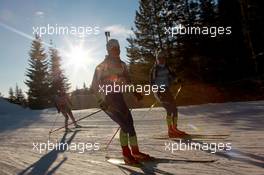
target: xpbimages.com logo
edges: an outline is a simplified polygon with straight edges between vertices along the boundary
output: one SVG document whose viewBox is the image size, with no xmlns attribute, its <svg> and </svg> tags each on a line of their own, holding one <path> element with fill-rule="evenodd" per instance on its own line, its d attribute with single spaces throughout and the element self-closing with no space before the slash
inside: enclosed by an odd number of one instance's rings
<svg viewBox="0 0 264 175">
<path fill-rule="evenodd" d="M 218 36 L 225 35 L 231 35 L 232 33 L 232 27 L 230 26 L 225 27 L 221 26 L 209 26 L 211 27 L 203 26 L 185 26 L 181 24 L 171 27 L 164 27 L 164 34 L 170 35 L 173 37 L 177 37 L 177 35 L 207 35 L 213 38 Z"/>
<path fill-rule="evenodd" d="M 214 153 L 222 151 L 230 151 L 232 148 L 232 144 L 230 143 L 221 143 L 223 142 L 215 143 L 203 143 L 188 141 L 184 141 L 180 140 L 179 142 L 165 142 L 165 151 L 167 151 L 173 153 L 176 151 L 185 151 L 198 150 L 209 151 L 209 152 L 214 154 Z"/>
<path fill-rule="evenodd" d="M 46 24 L 48 25 L 40 26 L 34 26 L 32 27 L 33 31 L 33 35 L 39 35 L 40 37 L 44 35 L 59 35 L 57 36 L 64 35 L 73 35 L 79 37 L 85 37 L 91 35 L 96 35 L 100 34 L 100 27 L 96 26 L 80 26 L 66 25 L 62 25 L 54 24 L 56 25 Z"/>
<path fill-rule="evenodd" d="M 79 153 L 83 153 L 87 151 L 98 151 L 100 148 L 100 143 L 94 142 L 82 142 L 74 143 L 54 142 L 50 142 L 49 140 L 46 142 L 33 142 L 32 145 L 33 146 L 32 149 L 34 152 L 38 152 L 40 154 L 45 152 L 48 151 L 56 150 L 57 151 L 71 151 Z"/>
<path fill-rule="evenodd" d="M 133 92 L 141 93 L 145 95 L 150 95 L 152 91 L 152 93 L 162 92 L 160 93 L 165 92 L 165 85 L 159 85 L 161 86 L 155 85 L 141 85 L 137 84 L 137 85 L 130 84 L 126 84 L 120 83 L 122 84 L 117 84 L 115 81 L 113 84 L 101 85 L 99 83 L 99 93 L 101 93 L 107 95 L 111 93 L 135 93 Z"/>
</svg>

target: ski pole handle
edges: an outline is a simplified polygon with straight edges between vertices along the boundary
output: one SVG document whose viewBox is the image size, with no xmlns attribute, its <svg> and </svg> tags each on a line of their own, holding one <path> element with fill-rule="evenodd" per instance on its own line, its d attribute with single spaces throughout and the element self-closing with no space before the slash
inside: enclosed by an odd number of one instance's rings
<svg viewBox="0 0 264 175">
<path fill-rule="evenodd" d="M 106 39 L 106 43 L 108 43 L 108 40 L 110 36 L 110 32 L 108 31 L 106 31 L 105 34 Z"/>
</svg>

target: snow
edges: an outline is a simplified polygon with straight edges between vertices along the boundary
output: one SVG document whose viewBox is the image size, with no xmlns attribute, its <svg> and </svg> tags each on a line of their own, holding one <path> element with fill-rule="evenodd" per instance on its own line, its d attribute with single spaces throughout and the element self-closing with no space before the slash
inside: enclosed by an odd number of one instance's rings
<svg viewBox="0 0 264 175">
<path fill-rule="evenodd" d="M 240 102 L 234 102 L 219 104 L 207 104 L 203 105 L 179 107 L 179 128 L 193 134 L 231 134 L 227 139 L 202 140 L 201 142 L 206 143 L 220 142 L 225 143 L 231 143 L 233 148 L 229 151 L 220 151 L 215 154 L 211 154 L 204 150 L 190 150 L 182 151 L 178 150 L 173 152 L 166 150 L 164 145 L 176 143 L 176 141 L 154 139 L 155 136 L 166 135 L 166 127 L 164 119 L 165 111 L 161 108 L 156 108 L 147 113 L 147 109 L 137 109 L 132 112 L 134 119 L 140 147 L 142 151 L 150 154 L 158 159 L 156 162 L 146 163 L 145 167 L 141 168 L 126 166 L 115 166 L 105 161 L 105 155 L 121 157 L 118 135 L 115 137 L 107 152 L 105 150 L 106 144 L 115 132 L 118 126 L 112 121 L 102 112 L 81 121 L 80 124 L 86 127 L 67 134 L 62 131 L 55 132 L 49 139 L 49 132 L 52 127 L 57 128 L 63 125 L 64 119 L 54 108 L 34 111 L 9 103 L 3 99 L 0 99 L 0 175 L 21 174 L 105 174 L 109 175 L 136 174 L 243 174 L 264 174 L 264 141 L 263 127 L 264 123 L 263 117 L 264 111 L 264 101 Z M 81 149 L 75 150 L 74 149 L 68 150 L 58 148 L 48 151 L 44 151 L 40 153 L 33 147 L 33 143 L 47 143 L 48 141 L 54 143 L 67 143 L 81 148 L 83 142 L 90 147 L 82 153 Z M 75 118 L 80 118 L 97 110 L 97 109 L 82 110 L 74 111 Z M 100 144 L 100 149 L 97 151 L 95 143 Z M 200 162 L 209 160 L 214 162 Z"/>
</svg>

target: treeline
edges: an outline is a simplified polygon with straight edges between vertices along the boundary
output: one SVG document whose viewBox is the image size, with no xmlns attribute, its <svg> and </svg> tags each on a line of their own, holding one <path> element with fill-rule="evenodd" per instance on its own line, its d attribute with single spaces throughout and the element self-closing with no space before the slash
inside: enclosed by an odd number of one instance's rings
<svg viewBox="0 0 264 175">
<path fill-rule="evenodd" d="M 25 96 L 21 88 L 20 89 L 16 83 L 15 89 L 14 91 L 12 87 L 10 87 L 8 92 L 9 94 L 8 101 L 12 103 L 20 105 L 24 107 L 26 107 L 27 103 Z"/>
<path fill-rule="evenodd" d="M 33 40 L 31 45 L 31 49 L 29 53 L 29 67 L 26 72 L 26 79 L 25 83 L 28 87 L 27 98 L 27 102 L 28 106 L 32 109 L 43 109 L 49 107 L 54 106 L 54 97 L 60 90 L 65 92 L 69 89 L 70 85 L 61 67 L 61 58 L 57 49 L 53 47 L 52 41 L 50 45 L 48 52 L 45 49 L 40 37 L 36 35 L 34 40 Z"/>
<path fill-rule="evenodd" d="M 98 107 L 98 105 L 92 91 L 91 90 L 84 82 L 82 88 L 75 87 L 77 88 L 75 90 L 71 92 L 70 99 L 73 105 L 73 108 L 76 109 L 81 109 L 94 108 Z"/>
<path fill-rule="evenodd" d="M 250 77 L 263 77 L 264 69 L 263 46 L 262 42 L 264 38 L 263 21 L 264 16 L 262 12 L 264 5 L 263 1 L 245 0 L 182 0 L 141 0 L 139 8 L 136 12 L 135 21 L 135 28 L 132 28 L 134 35 L 127 38 L 129 45 L 127 48 L 127 55 L 129 59 L 129 69 L 135 83 L 148 83 L 149 71 L 155 60 L 155 55 L 158 49 L 167 51 L 167 57 L 168 63 L 183 79 L 190 80 L 195 79 L 203 82 L 214 83 L 225 83 L 243 79 Z M 174 27 L 179 25 L 201 27 L 231 27 L 232 34 L 228 35 L 221 35 L 214 37 L 207 35 L 198 35 L 190 34 L 173 36 L 166 33 L 167 28 Z"/>
<path fill-rule="evenodd" d="M 180 78 L 186 82 L 199 81 L 197 93 L 191 94 L 194 90 L 194 86 L 187 87 L 184 97 L 191 96 L 181 104 L 188 104 L 196 99 L 201 99 L 201 97 L 195 97 L 195 94 L 199 94 L 207 88 L 206 83 L 220 84 L 229 84 L 245 79 L 261 79 L 260 84 L 243 82 L 229 91 L 231 95 L 225 94 L 227 89 L 219 90 L 213 86 L 209 88 L 214 92 L 220 93 L 219 98 L 227 96 L 227 99 L 234 98 L 234 93 L 240 88 L 248 86 L 252 93 L 255 89 L 251 87 L 255 87 L 264 86 L 263 80 L 264 74 L 264 53 L 262 41 L 264 40 L 264 32 L 263 28 L 264 16 L 262 12 L 264 5 L 264 1 L 248 0 L 140 0 L 138 9 L 135 15 L 135 27 L 132 29 L 134 34 L 127 38 L 129 44 L 126 49 L 129 60 L 128 64 L 131 77 L 134 83 L 143 84 L 149 83 L 149 72 L 155 61 L 155 56 L 158 50 L 165 50 L 167 53 L 167 59 L 168 63 L 174 70 Z M 61 67 L 61 58 L 58 50 L 51 46 L 46 52 L 40 38 L 37 35 L 32 42 L 31 49 L 29 53 L 29 67 L 26 73 L 27 78 L 25 82 L 29 89 L 27 93 L 27 105 L 33 109 L 41 109 L 53 106 L 53 99 L 58 90 L 68 91 L 69 87 L 68 79 L 65 76 Z M 231 34 L 227 35 L 215 35 L 217 36 L 195 34 L 173 35 L 168 34 L 166 29 L 181 26 L 205 27 L 209 28 L 214 27 L 231 27 Z M 76 88 L 71 94 L 71 99 L 76 109 L 95 107 L 90 90 L 85 84 L 81 89 Z M 213 96 L 209 98 L 198 103 L 210 102 L 217 97 Z M 249 91 L 238 93 L 238 97 L 249 92 Z M 149 97 L 149 104 L 154 100 Z M 257 96 L 260 94 L 256 91 Z"/>
</svg>

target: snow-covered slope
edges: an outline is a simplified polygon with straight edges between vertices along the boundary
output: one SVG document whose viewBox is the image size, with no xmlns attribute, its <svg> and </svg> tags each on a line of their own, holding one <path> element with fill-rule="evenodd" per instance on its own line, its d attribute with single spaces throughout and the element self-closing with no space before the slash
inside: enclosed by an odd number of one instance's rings
<svg viewBox="0 0 264 175">
<path fill-rule="evenodd" d="M 154 139 L 158 136 L 166 135 L 166 127 L 164 119 L 165 111 L 161 108 L 156 108 L 149 112 L 145 109 L 132 110 L 133 116 L 141 150 L 157 158 L 158 161 L 147 163 L 144 168 L 138 168 L 126 166 L 117 167 L 105 161 L 105 155 L 116 156 L 121 156 L 120 149 L 117 136 L 110 145 L 108 152 L 104 150 L 106 144 L 113 135 L 118 127 L 102 112 L 95 115 L 80 122 L 84 127 L 73 132 L 66 134 L 61 130 L 52 134 L 49 141 L 53 143 L 61 142 L 78 145 L 80 149 L 76 151 L 72 150 L 61 150 L 41 151 L 35 149 L 33 144 L 48 143 L 50 129 L 63 126 L 64 122 L 64 118 L 53 109 L 34 111 L 14 105 L 0 99 L 0 175 L 23 174 L 35 174 L 39 175 L 44 174 L 102 174 L 106 175 L 139 174 L 197 174 L 195 175 L 204 174 L 264 174 L 264 137 L 263 130 L 264 122 L 263 118 L 264 114 L 264 101 L 242 102 L 236 103 L 210 104 L 195 106 L 187 106 L 179 108 L 179 128 L 193 134 L 229 135 L 229 137 L 223 138 L 216 138 L 212 140 L 199 140 L 199 142 L 206 143 L 231 143 L 233 148 L 229 151 L 223 151 L 212 154 L 202 150 L 190 150 L 182 151 L 178 150 L 173 152 L 166 150 L 166 145 L 178 143 L 178 141 Z M 80 151 L 82 143 L 87 143 L 91 144 L 98 143 L 100 147 L 99 151 L 95 149 Z M 96 110 L 96 109 L 74 111 L 75 118 L 80 118 Z"/>
<path fill-rule="evenodd" d="M 2 98 L 0 98 L 0 113 L 1 115 L 6 114 L 15 113 L 19 112 L 24 111 L 24 107 L 23 109 L 21 106 L 14 104 L 9 103 L 8 101 Z"/>
</svg>

